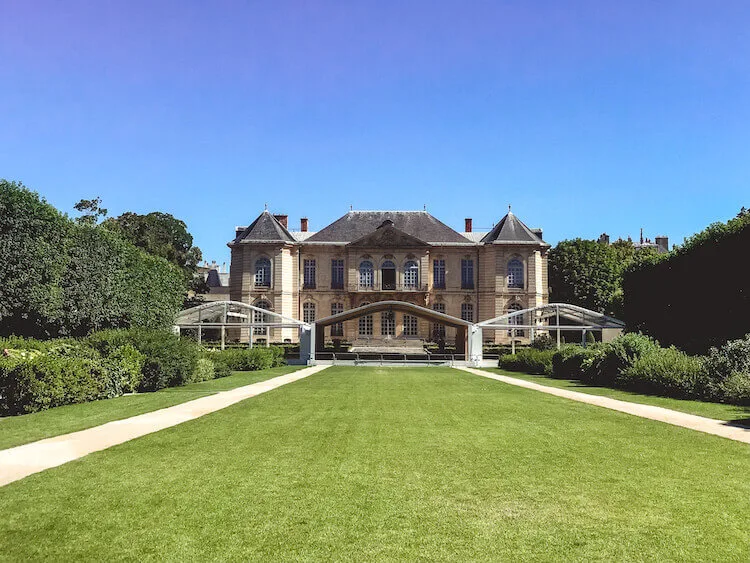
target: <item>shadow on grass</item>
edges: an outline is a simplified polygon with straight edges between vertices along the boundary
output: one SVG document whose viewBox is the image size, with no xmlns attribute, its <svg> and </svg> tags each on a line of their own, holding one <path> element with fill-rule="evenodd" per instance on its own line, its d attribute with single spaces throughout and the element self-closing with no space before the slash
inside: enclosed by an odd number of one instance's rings
<svg viewBox="0 0 750 563">
<path fill-rule="evenodd" d="M 708 405 L 715 405 L 732 409 L 732 413 L 726 413 L 725 425 L 750 429 L 750 406 L 746 407 L 724 403 L 705 401 L 694 399 L 682 399 L 651 393 L 591 384 L 578 380 L 564 379 L 538 374 L 519 373 L 505 370 L 500 370 L 510 376 L 521 375 L 528 379 L 532 379 L 540 384 L 549 386 L 553 382 L 564 383 L 567 389 L 594 394 L 601 394 L 596 391 L 610 392 L 621 394 L 620 400 L 632 399 L 633 402 L 641 402 L 637 399 L 646 397 L 661 400 L 678 401 L 688 403 L 696 403 Z M 708 413 L 692 412 L 696 415 L 712 418 Z M 666 408 L 672 408 L 665 405 L 654 405 Z"/>
<path fill-rule="evenodd" d="M 750 417 L 746 417 L 748 418 L 744 418 L 727 421 L 727 425 L 732 426 L 743 428 L 750 429 Z M 750 414 L 750 412 L 747 413 Z"/>
</svg>

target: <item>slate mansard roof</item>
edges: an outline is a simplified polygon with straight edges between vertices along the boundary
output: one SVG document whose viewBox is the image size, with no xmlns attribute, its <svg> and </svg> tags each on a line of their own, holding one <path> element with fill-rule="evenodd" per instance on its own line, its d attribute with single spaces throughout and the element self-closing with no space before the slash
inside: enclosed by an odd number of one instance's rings
<svg viewBox="0 0 750 563">
<path fill-rule="evenodd" d="M 541 239 L 541 231 L 529 228 L 509 211 L 507 215 L 487 233 L 472 232 L 460 234 L 425 211 L 351 211 L 317 232 L 291 232 L 280 223 L 267 209 L 249 227 L 237 229 L 237 235 L 230 245 L 242 242 L 253 243 L 344 244 L 354 244 L 359 247 L 367 240 L 374 242 L 387 235 L 390 243 L 392 239 L 402 238 L 409 239 L 410 244 L 423 243 L 435 245 L 522 244 L 550 246 Z M 389 228 L 377 230 L 385 226 Z"/>
<path fill-rule="evenodd" d="M 441 244 L 466 244 L 471 242 L 461 235 L 425 211 L 351 211 L 307 239 L 306 242 L 337 243 L 349 243 L 359 239 L 373 232 L 386 221 L 391 221 L 395 228 L 411 236 L 428 243 Z"/>
</svg>

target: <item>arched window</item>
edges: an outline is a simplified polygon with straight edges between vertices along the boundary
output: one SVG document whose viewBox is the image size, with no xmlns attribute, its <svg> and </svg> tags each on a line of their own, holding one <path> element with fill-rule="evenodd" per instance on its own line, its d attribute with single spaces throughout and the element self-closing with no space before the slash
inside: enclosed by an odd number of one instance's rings
<svg viewBox="0 0 750 563">
<path fill-rule="evenodd" d="M 474 307 L 473 303 L 461 303 L 461 319 L 470 322 L 474 322 Z"/>
<path fill-rule="evenodd" d="M 508 324 L 515 325 L 524 325 L 524 315 L 518 315 L 510 318 Z M 518 311 L 524 310 L 523 308 L 519 303 L 514 303 L 508 306 L 508 314 Z M 508 336 L 524 336 L 524 329 L 513 329 L 508 331 Z"/>
<path fill-rule="evenodd" d="M 359 334 L 360 337 L 368 337 L 373 335 L 373 319 L 372 315 L 366 315 L 359 318 L 358 324 Z M 366 302 L 359 306 L 364 306 L 370 304 Z"/>
<path fill-rule="evenodd" d="M 394 262 L 390 260 L 387 260 L 382 263 L 381 268 L 381 278 L 382 290 L 396 290 L 396 267 Z"/>
<path fill-rule="evenodd" d="M 409 289 L 413 290 L 418 289 L 419 283 L 419 266 L 417 262 L 413 261 L 407 261 L 404 266 L 404 289 Z"/>
<path fill-rule="evenodd" d="M 507 265 L 508 287 L 511 288 L 524 288 L 524 269 L 523 264 L 519 259 L 515 258 L 509 261 Z"/>
<path fill-rule="evenodd" d="M 255 261 L 255 276 L 254 283 L 256 287 L 270 287 L 271 283 L 271 262 L 269 258 L 265 257 L 262 257 Z"/>
<path fill-rule="evenodd" d="M 315 303 L 311 302 L 307 302 L 303 304 L 303 321 L 306 323 L 311 323 L 315 321 L 316 317 L 316 308 Z"/>
<path fill-rule="evenodd" d="M 331 336 L 343 336 L 343 322 L 331 324 Z M 331 303 L 331 315 L 342 313 L 344 311 L 344 307 L 343 303 Z"/>
<path fill-rule="evenodd" d="M 360 263 L 359 268 L 359 287 L 363 289 L 372 289 L 374 286 L 374 269 L 373 264 L 370 260 L 365 260 Z"/>
<path fill-rule="evenodd" d="M 260 311 L 254 310 L 253 313 L 253 323 L 265 323 L 270 322 L 270 317 Z M 263 326 L 255 326 L 253 332 L 256 335 L 260 335 L 267 336 L 268 328 Z M 267 310 L 271 309 L 270 303 L 265 300 L 261 300 L 253 304 L 257 307 Z"/>
</svg>

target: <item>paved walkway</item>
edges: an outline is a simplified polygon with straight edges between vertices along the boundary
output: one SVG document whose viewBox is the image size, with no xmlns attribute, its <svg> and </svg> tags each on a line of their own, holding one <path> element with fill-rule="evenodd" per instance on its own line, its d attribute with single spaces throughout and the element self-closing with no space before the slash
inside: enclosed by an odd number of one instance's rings
<svg viewBox="0 0 750 563">
<path fill-rule="evenodd" d="M 267 380 L 211 395 L 173 406 L 129 418 L 111 422 L 92 428 L 15 447 L 0 451 L 0 486 L 4 485 L 49 468 L 55 467 L 97 451 L 188 421 L 219 410 L 251 397 L 258 395 L 309 376 L 324 369 L 329 366 L 315 366 L 296 371 Z"/>
<path fill-rule="evenodd" d="M 727 422 L 703 417 L 672 410 L 661 407 L 630 402 L 542 385 L 536 383 L 510 377 L 483 370 L 462 367 L 458 368 L 473 374 L 493 379 L 509 384 L 530 389 L 573 400 L 614 410 L 637 416 L 703 432 L 746 443 L 750 443 L 750 429 L 734 426 Z"/>
</svg>

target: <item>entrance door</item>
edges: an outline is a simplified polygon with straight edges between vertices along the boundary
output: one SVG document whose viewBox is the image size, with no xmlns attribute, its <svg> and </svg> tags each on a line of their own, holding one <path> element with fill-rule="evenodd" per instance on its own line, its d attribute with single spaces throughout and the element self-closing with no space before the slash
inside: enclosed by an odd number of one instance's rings
<svg viewBox="0 0 750 563">
<path fill-rule="evenodd" d="M 395 265 L 392 261 L 387 261 L 383 263 L 381 268 L 382 290 L 396 290 L 396 270 Z"/>
</svg>

